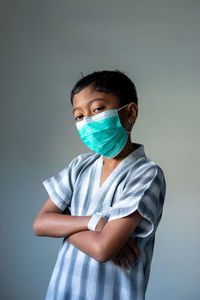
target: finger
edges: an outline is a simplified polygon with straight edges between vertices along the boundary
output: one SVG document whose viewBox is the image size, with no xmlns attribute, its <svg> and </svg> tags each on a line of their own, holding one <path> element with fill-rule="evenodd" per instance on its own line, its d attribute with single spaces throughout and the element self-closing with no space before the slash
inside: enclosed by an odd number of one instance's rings
<svg viewBox="0 0 200 300">
<path fill-rule="evenodd" d="M 115 256 L 112 260 L 115 265 L 118 266 L 120 265 L 116 257 Z"/>
<path fill-rule="evenodd" d="M 135 259 L 133 251 L 125 244 L 123 248 L 121 250 L 124 254 L 124 255 L 128 260 L 129 262 L 132 266 L 135 265 Z"/>
<path fill-rule="evenodd" d="M 128 264 L 127 263 L 124 255 L 123 252 L 120 251 L 120 252 L 117 256 L 118 259 L 122 268 L 127 269 L 128 269 Z"/>
<path fill-rule="evenodd" d="M 139 248 L 135 241 L 131 238 L 129 238 L 127 242 L 128 244 L 133 250 L 137 256 L 137 257 L 141 257 L 141 253 Z"/>
</svg>

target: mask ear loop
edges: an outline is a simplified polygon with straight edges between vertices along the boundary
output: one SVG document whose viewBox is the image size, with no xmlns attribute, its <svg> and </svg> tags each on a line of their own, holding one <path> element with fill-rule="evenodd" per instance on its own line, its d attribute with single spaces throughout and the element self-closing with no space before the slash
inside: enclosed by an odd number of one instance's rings
<svg viewBox="0 0 200 300">
<path fill-rule="evenodd" d="M 125 107 L 129 105 L 127 104 L 118 109 L 115 110 L 118 111 L 124 108 Z"/>
</svg>

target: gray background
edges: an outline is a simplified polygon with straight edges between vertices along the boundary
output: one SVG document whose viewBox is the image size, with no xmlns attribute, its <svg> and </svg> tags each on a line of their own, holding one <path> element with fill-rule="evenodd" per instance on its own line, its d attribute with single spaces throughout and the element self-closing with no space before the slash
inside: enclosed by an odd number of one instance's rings
<svg viewBox="0 0 200 300">
<path fill-rule="evenodd" d="M 0 218 L 1 238 L 1 299 L 40 300 L 44 297 L 56 259 L 61 239 L 35 236 L 32 229 L 33 221 L 48 196 L 41 182 L 63 169 L 77 154 L 89 151 L 81 142 L 74 126 L 69 96 L 71 88 L 80 77 L 80 72 L 86 74 L 95 70 L 112 69 L 119 69 L 131 77 L 137 87 L 139 99 L 139 114 L 132 135 L 132 140 L 145 145 L 146 154 L 164 169 L 167 183 L 167 189 L 163 217 L 157 232 L 155 248 L 146 300 L 153 300 L 197 300 L 200 296 L 199 280 L 200 276 L 199 265 L 200 242 L 199 237 L 199 149 L 199 109 L 200 41 L 199 37 L 200 19 L 200 1 L 147 1 L 101 1 L 86 0 L 82 1 L 23 0 L 14 1 L 0 1 L 1 59 L 1 157 L 1 214 Z"/>
</svg>

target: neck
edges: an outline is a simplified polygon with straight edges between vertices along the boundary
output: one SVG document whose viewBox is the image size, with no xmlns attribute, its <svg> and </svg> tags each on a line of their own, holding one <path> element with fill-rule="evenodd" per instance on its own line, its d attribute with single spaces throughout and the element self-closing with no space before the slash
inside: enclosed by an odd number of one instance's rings
<svg viewBox="0 0 200 300">
<path fill-rule="evenodd" d="M 122 160 L 132 152 L 134 151 L 134 146 L 132 142 L 131 141 L 130 134 L 129 136 L 126 144 L 120 153 L 115 157 L 111 159 L 109 158 L 103 157 L 104 161 L 104 165 L 108 166 L 109 167 L 113 167 L 120 163 Z"/>
</svg>

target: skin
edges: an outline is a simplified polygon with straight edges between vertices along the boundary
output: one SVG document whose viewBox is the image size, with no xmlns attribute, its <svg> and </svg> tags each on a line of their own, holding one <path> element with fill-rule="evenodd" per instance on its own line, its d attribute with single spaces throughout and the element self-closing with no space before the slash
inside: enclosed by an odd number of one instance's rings
<svg viewBox="0 0 200 300">
<path fill-rule="evenodd" d="M 126 257 L 130 264 L 134 266 L 135 260 L 131 248 L 135 253 L 137 257 L 141 256 L 140 250 L 134 240 L 129 237 L 138 225 L 142 217 L 137 210 L 128 216 L 108 222 L 105 218 L 101 218 L 97 226 L 95 231 L 88 230 L 87 225 L 92 216 L 71 216 L 69 210 L 61 211 L 53 202 L 50 197 L 41 209 L 33 223 L 33 229 L 35 234 L 39 236 L 64 237 L 77 248 L 100 262 L 105 262 L 112 259 L 115 264 L 127 269 L 128 267 Z M 95 91 L 92 84 L 91 84 L 73 97 L 73 112 L 76 123 L 80 121 L 85 117 L 92 116 L 104 111 L 120 107 L 119 99 L 113 94 Z M 103 157 L 104 161 L 102 168 L 101 181 L 101 186 L 111 173 L 122 160 L 134 150 L 130 135 L 129 136 L 126 145 L 120 153 L 115 158 L 111 159 Z M 122 126 L 129 132 L 131 129 L 131 124 L 136 120 L 138 113 L 138 107 L 134 102 L 130 102 L 129 105 L 118 112 Z"/>
</svg>

